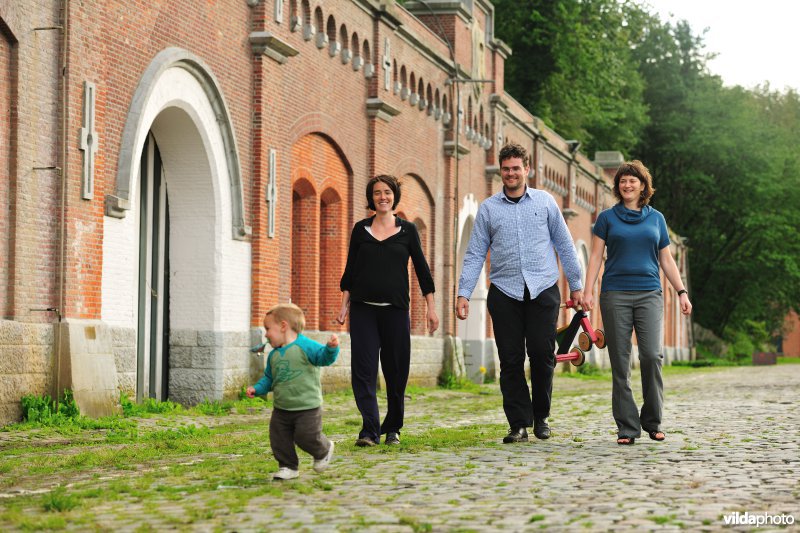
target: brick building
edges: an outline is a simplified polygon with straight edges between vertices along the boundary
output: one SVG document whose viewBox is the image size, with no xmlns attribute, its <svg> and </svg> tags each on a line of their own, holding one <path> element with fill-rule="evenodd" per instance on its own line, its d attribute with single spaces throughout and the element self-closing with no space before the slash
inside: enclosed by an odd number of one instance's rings
<svg viewBox="0 0 800 533">
<path fill-rule="evenodd" d="M 595 215 L 614 202 L 608 180 L 621 160 L 617 152 L 602 152 L 592 161 L 503 92 L 504 61 L 512 51 L 493 35 L 494 6 L 487 0 L 406 2 L 404 7 L 391 0 L 93 0 L 0 0 L 0 394 L 0 423 L 19 418 L 19 397 L 71 388 L 85 414 L 113 411 L 120 392 L 190 403 L 232 396 L 259 374 L 261 362 L 246 350 L 260 338 L 260 316 L 273 304 L 292 300 L 306 310 L 309 332 L 344 330 L 334 323 L 340 300 L 338 286 L 352 223 L 366 215 L 364 188 L 369 176 L 391 172 L 404 180 L 399 214 L 418 225 L 437 286 L 436 305 L 443 324 L 434 337 L 423 333 L 424 299 L 412 290 L 413 382 L 433 383 L 448 361 L 462 361 L 473 378 L 481 365 L 494 368 L 494 346 L 481 283 L 468 321 L 457 323 L 451 310 L 461 260 L 480 201 L 501 188 L 496 150 L 510 140 L 528 146 L 533 156 L 530 185 L 550 191 L 564 212 L 585 269 Z M 680 315 L 674 293 L 668 288 L 665 300 L 667 356 L 685 358 L 689 355 L 689 322 Z M 328 388 L 349 383 L 347 336 L 340 361 L 325 373 Z M 672 247 L 681 270 L 686 271 L 686 248 L 677 237 Z M 604 352 L 594 349 L 589 360 L 606 365 Z"/>
</svg>

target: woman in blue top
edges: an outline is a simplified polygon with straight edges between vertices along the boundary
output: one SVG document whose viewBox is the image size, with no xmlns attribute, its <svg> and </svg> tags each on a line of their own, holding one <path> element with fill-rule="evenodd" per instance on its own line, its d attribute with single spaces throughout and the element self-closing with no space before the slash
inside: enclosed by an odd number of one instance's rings
<svg viewBox="0 0 800 533">
<path fill-rule="evenodd" d="M 607 255 L 601 289 L 600 304 L 613 376 L 612 397 L 612 410 L 618 429 L 618 445 L 631 445 L 640 435 L 643 428 L 652 440 L 663 441 L 666 435 L 661 429 L 663 398 L 663 383 L 661 374 L 663 330 L 663 300 L 659 268 L 663 269 L 668 280 L 679 295 L 681 311 L 686 315 L 691 313 L 692 307 L 678 268 L 670 252 L 667 226 L 663 215 L 648 204 L 654 192 L 650 172 L 639 160 L 623 163 L 615 175 L 613 192 L 620 203 L 600 213 L 595 223 L 591 255 L 587 273 L 583 307 L 590 311 L 594 305 L 592 289 L 597 278 L 605 247 Z M 630 386 L 631 336 L 636 331 L 641 372 L 643 400 L 641 411 L 637 409 Z"/>
</svg>

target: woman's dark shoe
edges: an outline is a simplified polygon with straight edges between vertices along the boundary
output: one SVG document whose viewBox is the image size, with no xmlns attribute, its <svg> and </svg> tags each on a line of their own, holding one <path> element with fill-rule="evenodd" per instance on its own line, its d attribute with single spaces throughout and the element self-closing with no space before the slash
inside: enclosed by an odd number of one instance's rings
<svg viewBox="0 0 800 533">
<path fill-rule="evenodd" d="M 528 435 L 526 430 L 523 426 L 523 428 L 511 428 L 508 433 L 503 439 L 503 443 L 528 442 Z"/>
<path fill-rule="evenodd" d="M 634 437 L 619 437 L 617 440 L 617 444 L 620 445 L 632 445 L 636 442 Z"/>
<path fill-rule="evenodd" d="M 651 439 L 657 441 L 664 441 L 665 439 L 665 433 L 659 430 L 651 431 L 648 430 L 647 432 L 650 438 Z"/>
<path fill-rule="evenodd" d="M 386 436 L 384 442 L 387 445 L 399 445 L 400 443 L 399 433 L 395 432 L 390 432 L 386 434 Z"/>
<path fill-rule="evenodd" d="M 370 447 L 378 445 L 375 441 L 368 437 L 361 437 L 356 440 L 355 445 L 359 447 Z"/>
<path fill-rule="evenodd" d="M 551 435 L 550 428 L 546 418 L 539 418 L 534 420 L 534 424 L 533 431 L 535 435 L 538 439 L 548 439 Z"/>
</svg>

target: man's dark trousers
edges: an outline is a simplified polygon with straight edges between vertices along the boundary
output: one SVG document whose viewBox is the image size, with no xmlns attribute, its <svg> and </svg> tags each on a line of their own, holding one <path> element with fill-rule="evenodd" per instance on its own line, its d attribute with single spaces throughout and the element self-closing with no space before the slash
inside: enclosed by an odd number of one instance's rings
<svg viewBox="0 0 800 533">
<path fill-rule="evenodd" d="M 503 397 L 503 406 L 510 428 L 532 427 L 534 418 L 545 418 L 549 416 L 550 410 L 555 359 L 556 328 L 560 305 L 560 292 L 557 284 L 545 290 L 532 300 L 526 287 L 524 301 L 519 301 L 506 295 L 492 284 L 489 289 L 487 305 L 491 317 L 500 363 L 500 386 Z M 526 349 L 530 360 L 531 374 L 531 391 L 529 392 L 524 370 Z"/>
</svg>

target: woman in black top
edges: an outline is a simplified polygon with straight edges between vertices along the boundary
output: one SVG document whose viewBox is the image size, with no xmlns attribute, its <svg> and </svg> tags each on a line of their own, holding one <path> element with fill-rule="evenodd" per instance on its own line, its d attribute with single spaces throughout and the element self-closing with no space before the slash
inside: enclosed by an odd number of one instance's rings
<svg viewBox="0 0 800 533">
<path fill-rule="evenodd" d="M 393 211 L 400 199 L 400 184 L 394 176 L 382 175 L 370 179 L 367 186 L 366 195 L 369 209 L 376 211 L 374 216 L 357 222 L 352 231 L 346 266 L 340 285 L 343 294 L 341 310 L 336 320 L 343 325 L 349 309 L 350 313 L 352 386 L 357 406 L 362 416 L 363 423 L 356 446 L 373 446 L 379 443 L 381 434 L 386 434 L 385 444 L 399 444 L 399 434 L 403 424 L 404 408 L 404 394 L 409 374 L 410 358 L 410 330 L 408 260 L 412 260 L 422 292 L 426 299 L 428 330 L 432 333 L 438 328 L 439 320 L 434 309 L 434 284 L 430 270 L 423 253 L 417 228 L 414 224 L 395 216 Z M 377 373 L 379 359 L 386 383 L 388 404 L 386 417 L 380 425 L 376 389 Z"/>
</svg>

